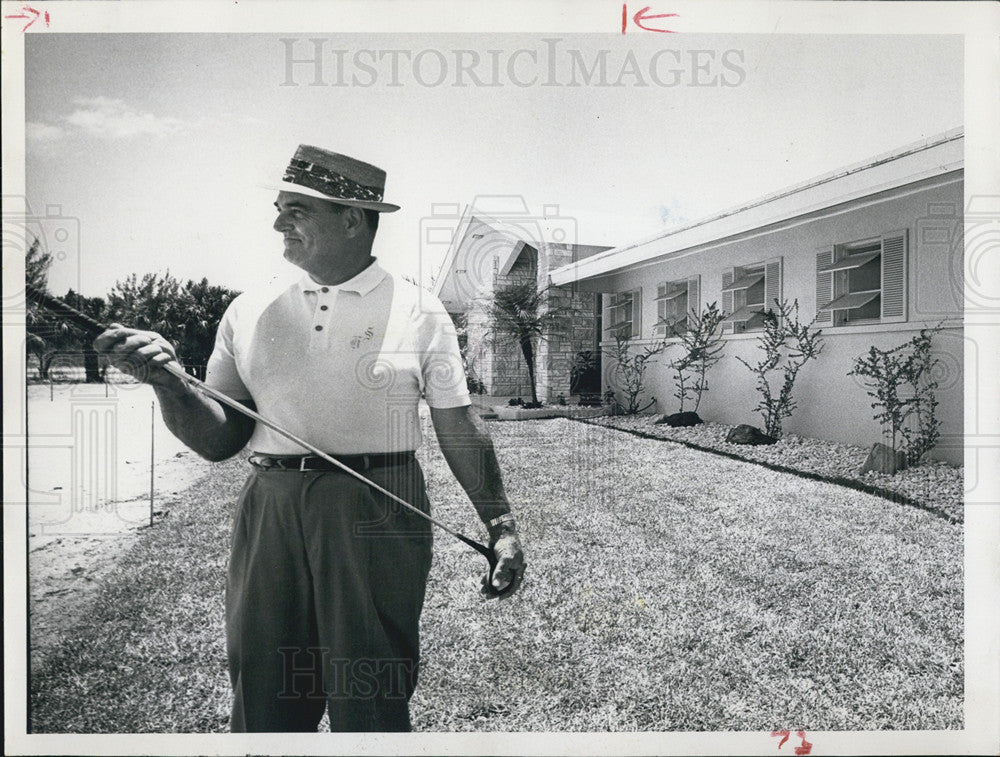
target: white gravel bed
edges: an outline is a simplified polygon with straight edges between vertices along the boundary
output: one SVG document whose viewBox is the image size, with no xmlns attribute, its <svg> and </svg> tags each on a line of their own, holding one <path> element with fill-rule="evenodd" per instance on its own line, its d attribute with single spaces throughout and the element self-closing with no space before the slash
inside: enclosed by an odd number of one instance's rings
<svg viewBox="0 0 1000 757">
<path fill-rule="evenodd" d="M 631 416 L 605 416 L 589 422 L 624 430 L 638 432 L 664 439 L 689 443 L 733 454 L 748 460 L 759 461 L 825 477 L 839 477 L 900 494 L 931 510 L 944 513 L 960 523 L 963 519 L 964 468 L 943 462 L 932 460 L 892 475 L 869 472 L 861 476 L 859 472 L 868 455 L 868 448 L 789 434 L 773 445 L 740 445 L 726 442 L 725 437 L 734 426 L 709 422 L 690 427 L 675 427 L 653 423 L 660 415 L 635 415 Z"/>
</svg>

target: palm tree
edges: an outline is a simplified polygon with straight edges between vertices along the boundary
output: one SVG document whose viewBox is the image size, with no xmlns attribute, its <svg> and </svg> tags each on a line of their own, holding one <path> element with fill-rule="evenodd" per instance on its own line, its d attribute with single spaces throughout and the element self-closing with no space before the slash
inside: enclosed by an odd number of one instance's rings
<svg viewBox="0 0 1000 757">
<path fill-rule="evenodd" d="M 506 337 L 517 341 L 527 366 L 533 406 L 540 406 L 536 391 L 535 370 L 535 342 L 562 328 L 564 317 L 573 310 L 567 306 L 546 307 L 549 288 L 538 290 L 534 282 L 510 284 L 496 291 L 486 309 L 490 324 L 490 331 L 495 343 Z"/>
</svg>

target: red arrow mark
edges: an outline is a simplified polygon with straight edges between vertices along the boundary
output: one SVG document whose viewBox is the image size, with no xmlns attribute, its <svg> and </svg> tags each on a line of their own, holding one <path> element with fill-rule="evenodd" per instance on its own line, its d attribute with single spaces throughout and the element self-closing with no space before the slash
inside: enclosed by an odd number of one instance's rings
<svg viewBox="0 0 1000 757">
<path fill-rule="evenodd" d="M 812 743 L 806 740 L 806 735 L 804 731 L 797 731 L 797 735 L 801 740 L 801 745 L 795 748 L 795 754 L 801 756 L 810 755 L 811 751 Z"/>
<path fill-rule="evenodd" d="M 24 19 L 29 21 L 23 28 L 22 33 L 28 30 L 39 18 L 43 18 L 47 28 L 50 23 L 50 16 L 48 11 L 42 12 L 26 5 L 21 10 L 33 14 L 32 16 L 22 14 L 5 16 L 6 19 Z"/>
<path fill-rule="evenodd" d="M 790 732 L 786 730 L 781 731 L 771 731 L 771 737 L 782 736 L 782 738 L 778 745 L 779 750 L 790 737 Z"/>
<path fill-rule="evenodd" d="M 658 19 L 677 17 L 679 14 L 674 13 L 646 15 L 651 9 L 648 5 L 635 13 L 632 19 L 636 26 L 646 31 L 665 33 L 676 33 L 675 31 L 647 26 L 642 22 Z M 626 30 L 627 16 L 627 6 L 623 4 L 622 25 L 622 33 L 624 34 Z"/>
</svg>

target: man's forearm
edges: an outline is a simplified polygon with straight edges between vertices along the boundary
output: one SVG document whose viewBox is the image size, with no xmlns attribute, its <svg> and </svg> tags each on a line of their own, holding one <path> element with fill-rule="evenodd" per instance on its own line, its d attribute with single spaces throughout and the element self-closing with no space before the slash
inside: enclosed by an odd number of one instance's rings
<svg viewBox="0 0 1000 757">
<path fill-rule="evenodd" d="M 172 433 L 194 451 L 208 460 L 217 461 L 227 459 L 238 452 L 246 445 L 254 425 L 252 420 L 224 407 L 221 403 L 200 393 L 185 383 L 179 383 L 169 388 L 157 385 L 155 389 L 165 424 Z"/>
<path fill-rule="evenodd" d="M 459 412 L 462 408 L 446 411 L 432 411 L 439 443 L 443 454 L 457 480 L 469 496 L 481 519 L 488 527 L 492 538 L 514 529 L 512 520 L 489 526 L 492 521 L 510 512 L 510 508 L 504 488 L 501 472 L 492 441 L 478 416 L 471 412 Z"/>
<path fill-rule="evenodd" d="M 463 439 L 461 454 L 450 453 L 447 446 L 442 446 L 446 458 L 456 478 L 465 490 L 483 521 L 487 522 L 510 511 L 502 480 L 502 476 L 492 443 L 489 438 L 473 437 Z"/>
</svg>

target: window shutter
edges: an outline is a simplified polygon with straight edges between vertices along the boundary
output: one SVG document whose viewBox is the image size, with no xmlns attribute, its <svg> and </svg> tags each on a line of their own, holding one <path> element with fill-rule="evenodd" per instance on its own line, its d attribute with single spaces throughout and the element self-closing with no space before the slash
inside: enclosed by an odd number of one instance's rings
<svg viewBox="0 0 1000 757">
<path fill-rule="evenodd" d="M 732 291 L 724 291 L 722 294 L 722 309 L 727 316 L 734 312 L 734 300 Z M 724 288 L 732 284 L 735 278 L 735 269 L 729 269 L 723 272 L 722 277 L 722 287 Z M 734 325 L 731 323 L 723 324 L 722 331 L 734 331 Z"/>
<path fill-rule="evenodd" d="M 641 312 L 642 314 L 641 287 L 631 291 L 632 297 L 632 329 L 631 338 L 642 338 Z"/>
<path fill-rule="evenodd" d="M 903 230 L 882 236 L 881 274 L 882 280 L 881 309 L 881 321 L 886 322 L 901 322 L 907 320 L 907 232 Z"/>
<path fill-rule="evenodd" d="M 765 299 L 765 310 L 773 310 L 776 314 L 778 310 L 775 304 L 775 300 L 782 301 L 782 283 L 781 279 L 782 265 L 782 257 L 777 257 L 769 260 L 765 262 L 765 279 L 764 283 Z"/>
<path fill-rule="evenodd" d="M 833 312 L 829 310 L 821 311 L 820 307 L 832 301 L 833 297 L 833 272 L 816 273 L 816 310 L 815 325 L 820 326 L 828 326 L 833 324 Z M 822 267 L 833 263 L 834 250 L 830 248 L 816 253 L 816 261 L 817 271 Z"/>
<path fill-rule="evenodd" d="M 722 293 L 722 307 L 727 315 L 731 314 L 734 310 L 733 303 L 733 291 L 727 291 Z M 735 275 L 734 269 L 730 269 L 722 273 L 722 284 L 723 288 L 727 287 L 734 281 Z"/>
<path fill-rule="evenodd" d="M 701 312 L 700 305 L 700 274 L 687 278 L 687 308 L 684 316 L 688 316 L 692 310 L 699 316 Z"/>
<path fill-rule="evenodd" d="M 613 334 L 609 331 L 609 327 L 613 325 L 613 314 L 611 310 L 611 306 L 613 294 L 603 293 L 599 295 L 601 301 L 602 311 L 602 339 L 612 338 Z"/>
<path fill-rule="evenodd" d="M 659 284 L 657 288 L 657 301 L 655 302 L 656 312 L 656 317 L 653 328 L 653 337 L 666 333 L 666 326 L 663 322 L 665 319 L 665 315 L 668 309 L 668 303 L 664 300 L 659 300 L 660 297 L 664 297 L 670 287 L 670 282 L 664 281 Z"/>
</svg>

